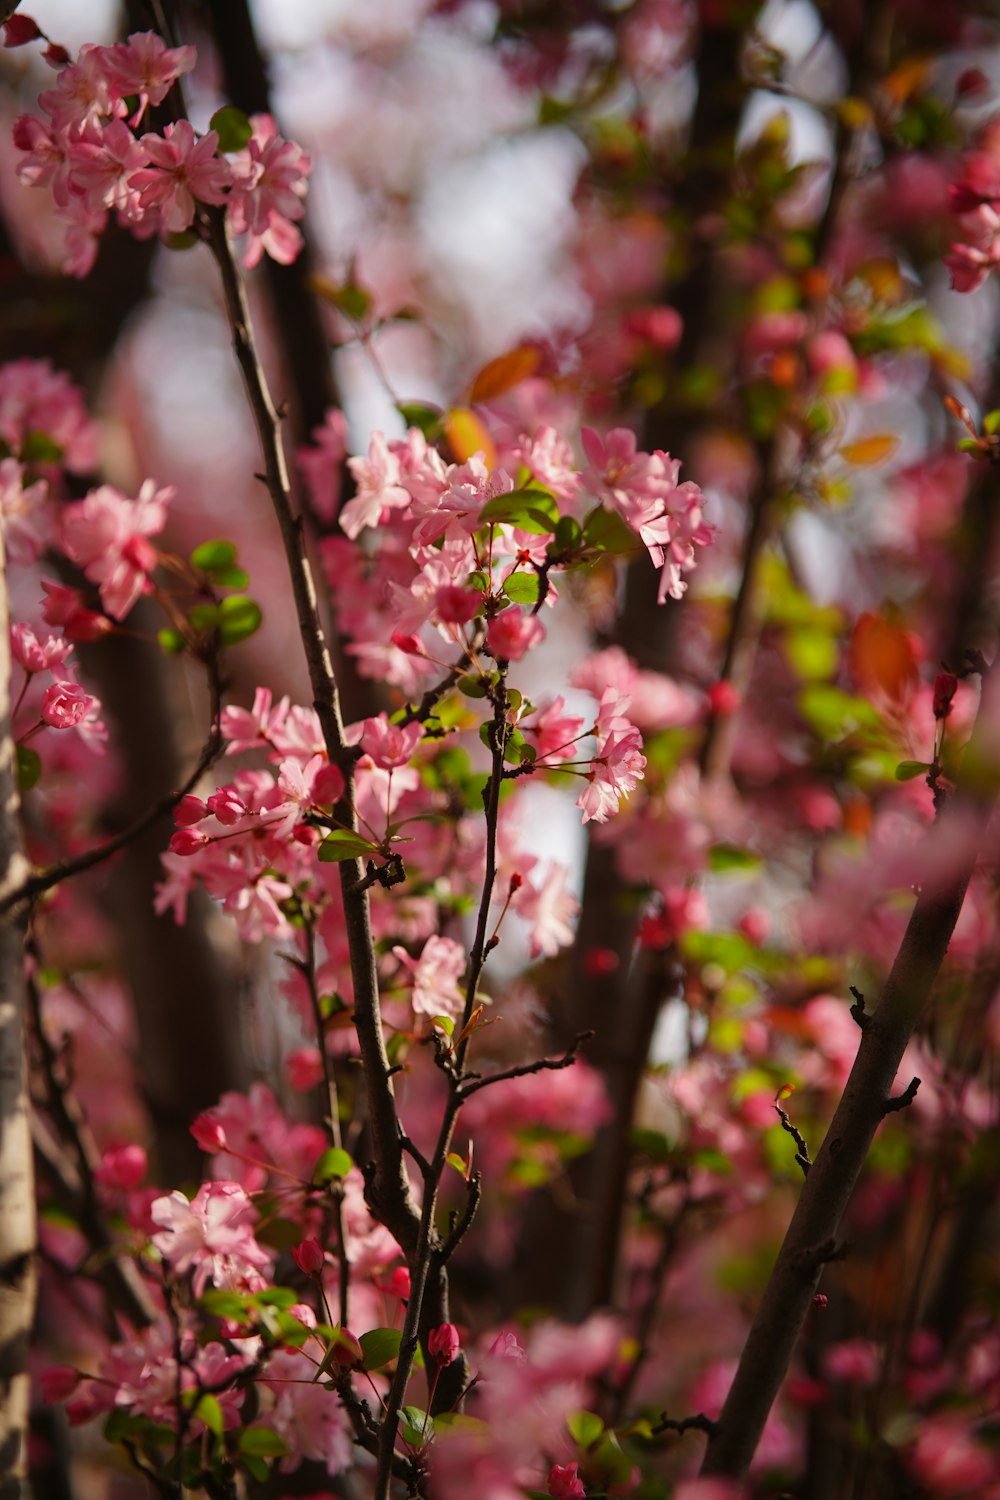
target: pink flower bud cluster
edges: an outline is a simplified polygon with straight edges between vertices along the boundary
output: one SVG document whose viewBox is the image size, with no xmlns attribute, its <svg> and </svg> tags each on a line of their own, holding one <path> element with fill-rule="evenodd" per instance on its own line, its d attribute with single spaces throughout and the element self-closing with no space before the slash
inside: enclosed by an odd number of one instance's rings
<svg viewBox="0 0 1000 1500">
<path fill-rule="evenodd" d="M 184 117 L 164 126 L 163 132 L 138 132 L 149 107 L 161 104 L 181 77 L 196 65 L 194 47 L 168 48 L 158 35 L 148 31 L 111 46 L 84 45 L 76 61 L 62 64 L 55 87 L 40 95 L 41 115 L 23 115 L 14 124 L 14 142 L 21 154 L 17 172 L 23 184 L 48 187 L 60 216 L 67 222 L 65 271 L 83 277 L 93 265 L 99 237 L 111 217 L 141 239 L 182 233 L 192 228 L 201 205 L 226 206 L 230 232 L 246 238 L 245 265 L 254 266 L 264 253 L 285 264 L 295 261 L 302 244 L 295 221 L 301 217 L 311 159 L 294 143 L 281 138 L 270 115 L 254 115 L 247 145 L 227 156 L 221 153 L 215 129 L 199 136 Z"/>
</svg>

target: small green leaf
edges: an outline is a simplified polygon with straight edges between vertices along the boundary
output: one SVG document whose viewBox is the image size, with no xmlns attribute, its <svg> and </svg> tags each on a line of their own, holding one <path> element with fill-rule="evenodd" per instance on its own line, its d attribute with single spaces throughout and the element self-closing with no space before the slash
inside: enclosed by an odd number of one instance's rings
<svg viewBox="0 0 1000 1500">
<path fill-rule="evenodd" d="M 218 605 L 207 603 L 193 605 L 188 612 L 188 618 L 194 629 L 200 632 L 205 632 L 215 629 L 219 619 L 219 610 Z"/>
<path fill-rule="evenodd" d="M 248 1305 L 249 1296 L 228 1290 L 211 1288 L 203 1293 L 199 1300 L 202 1308 L 209 1315 L 230 1321 L 248 1322 L 250 1318 Z"/>
<path fill-rule="evenodd" d="M 163 627 L 158 632 L 157 637 L 160 647 L 166 654 L 181 655 L 185 649 L 186 643 L 184 637 L 177 631 L 168 627 Z"/>
<path fill-rule="evenodd" d="M 45 433 L 38 430 L 31 430 L 26 433 L 20 449 L 19 457 L 22 463 L 50 463 L 59 462 L 63 456 L 63 448 Z"/>
<path fill-rule="evenodd" d="M 914 760 L 904 760 L 897 765 L 895 772 L 896 781 L 905 782 L 925 774 L 931 770 L 930 764 Z"/>
<path fill-rule="evenodd" d="M 512 602 L 520 604 L 533 604 L 537 602 L 540 590 L 540 580 L 537 573 L 516 572 L 508 577 L 504 585 L 504 593 Z"/>
<path fill-rule="evenodd" d="M 440 1015 L 432 1018 L 432 1023 L 445 1033 L 449 1038 L 453 1036 L 455 1028 L 454 1022 L 451 1017 Z"/>
<path fill-rule="evenodd" d="M 983 428 L 986 433 L 991 436 L 995 434 L 1000 428 L 1000 409 L 994 409 L 987 413 L 983 420 Z"/>
<path fill-rule="evenodd" d="M 401 1435 L 404 1441 L 410 1448 L 419 1449 L 426 1443 L 428 1435 L 433 1431 L 426 1410 L 411 1406 L 404 1406 L 400 1412 Z"/>
<path fill-rule="evenodd" d="M 238 1440 L 238 1450 L 243 1456 L 262 1457 L 277 1457 L 284 1456 L 289 1452 L 288 1445 L 278 1432 L 266 1427 L 251 1427 L 241 1430 Z"/>
<path fill-rule="evenodd" d="M 248 1473 L 256 1480 L 261 1483 L 266 1482 L 269 1471 L 265 1460 L 255 1455 L 244 1454 L 242 1458 L 242 1462 Z"/>
<path fill-rule="evenodd" d="M 348 282 L 332 290 L 329 299 L 339 310 L 356 323 L 362 323 L 371 306 L 371 298 L 365 290 L 356 284 Z"/>
<path fill-rule="evenodd" d="M 360 835 L 349 830 L 333 830 L 319 846 L 318 857 L 321 862 L 341 862 L 348 859 L 354 859 L 379 852 L 376 846 Z"/>
<path fill-rule="evenodd" d="M 323 1153 L 315 1164 L 312 1175 L 313 1181 L 322 1182 L 334 1179 L 343 1179 L 349 1174 L 353 1166 L 353 1161 L 349 1153 L 340 1148 L 330 1148 Z"/>
<path fill-rule="evenodd" d="M 483 676 L 476 674 L 470 674 L 458 679 L 457 686 L 459 690 L 464 696 L 476 699 L 486 698 L 488 685 L 487 681 Z"/>
<path fill-rule="evenodd" d="M 402 1333 L 401 1329 L 382 1327 L 371 1330 L 360 1337 L 360 1342 L 364 1357 L 363 1370 L 370 1371 L 381 1368 L 398 1356 Z"/>
<path fill-rule="evenodd" d="M 731 870 L 753 870 L 759 867 L 761 862 L 760 858 L 749 851 L 730 845 L 720 844 L 711 848 L 709 855 L 709 868 L 714 872 L 723 872 Z"/>
<path fill-rule="evenodd" d="M 224 1430 L 224 1420 L 222 1408 L 216 1396 L 210 1393 L 203 1393 L 193 1411 L 193 1416 L 200 1419 L 215 1436 L 221 1438 Z"/>
<path fill-rule="evenodd" d="M 244 591 L 249 585 L 249 576 L 245 570 L 236 566 L 216 570 L 212 575 L 212 581 L 217 588 L 224 588 Z"/>
<path fill-rule="evenodd" d="M 218 606 L 219 620 L 218 626 L 220 639 L 223 645 L 236 645 L 256 633 L 262 621 L 262 613 L 258 604 L 246 595 L 234 594 L 223 599 Z"/>
<path fill-rule="evenodd" d="M 446 1163 L 455 1169 L 460 1175 L 465 1176 L 466 1168 L 466 1164 L 462 1157 L 453 1152 L 446 1156 Z"/>
<path fill-rule="evenodd" d="M 601 1436 L 604 1430 L 604 1424 L 601 1418 L 594 1413 L 584 1410 L 576 1410 L 567 1415 L 567 1426 L 571 1435 L 580 1447 L 585 1450 L 591 1447 Z"/>
<path fill-rule="evenodd" d="M 198 235 L 192 230 L 184 230 L 182 231 L 170 231 L 162 237 L 162 241 L 168 249 L 176 251 L 184 251 L 192 248 L 200 243 Z"/>
<path fill-rule="evenodd" d="M 409 427 L 416 427 L 430 443 L 435 441 L 441 436 L 443 429 L 443 413 L 439 408 L 423 403 L 402 403 L 397 403 L 397 410 Z"/>
<path fill-rule="evenodd" d="M 29 746 L 17 744 L 17 763 L 18 785 L 20 792 L 30 791 L 37 783 L 41 774 L 42 764 L 39 754 Z"/>
<path fill-rule="evenodd" d="M 251 139 L 253 128 L 249 119 L 245 113 L 233 105 L 227 105 L 217 110 L 210 119 L 210 129 L 217 131 L 219 140 L 218 149 L 224 153 L 234 153 L 243 149 Z"/>
<path fill-rule="evenodd" d="M 519 529 L 542 535 L 553 533 L 560 519 L 555 499 L 546 491 L 532 488 L 524 488 L 498 496 L 484 505 L 479 516 L 480 523 L 512 524 Z"/>
<path fill-rule="evenodd" d="M 286 1309 L 300 1302 L 302 1297 L 290 1287 L 274 1286 L 253 1294 L 253 1300 L 257 1305 L 266 1306 L 275 1306 L 279 1308 Z"/>
<path fill-rule="evenodd" d="M 598 506 L 588 514 L 584 521 L 583 538 L 587 546 L 601 552 L 623 555 L 637 551 L 641 545 L 639 537 L 631 530 L 617 513 Z"/>
<path fill-rule="evenodd" d="M 583 531 L 578 521 L 570 516 L 562 516 L 559 521 L 554 534 L 554 545 L 558 551 L 567 552 L 574 551 L 580 547 L 583 539 Z"/>
<path fill-rule="evenodd" d="M 232 541 L 225 539 L 218 539 L 204 542 L 195 548 L 190 555 L 191 566 L 202 572 L 212 574 L 230 567 L 235 561 L 238 550 Z"/>
</svg>

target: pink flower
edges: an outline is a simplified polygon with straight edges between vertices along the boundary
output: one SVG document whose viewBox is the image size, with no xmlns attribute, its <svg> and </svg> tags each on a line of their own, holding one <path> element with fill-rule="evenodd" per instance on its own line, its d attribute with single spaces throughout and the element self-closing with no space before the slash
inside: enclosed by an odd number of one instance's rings
<svg viewBox="0 0 1000 1500">
<path fill-rule="evenodd" d="M 66 148 L 69 165 L 68 182 L 73 191 L 80 194 L 88 211 L 97 213 L 104 208 L 127 212 L 137 196 L 128 179 L 148 162 L 148 153 L 132 134 L 124 122 L 116 120 L 103 125 L 89 124 L 81 137 Z"/>
<path fill-rule="evenodd" d="M 584 813 L 583 821 L 604 821 L 618 810 L 620 800 L 631 792 L 643 774 L 646 761 L 641 752 L 642 738 L 638 730 L 624 715 L 629 699 L 620 697 L 614 688 L 608 688 L 602 696 L 597 719 L 597 750 L 588 775 L 588 784 L 577 799 L 577 804 Z"/>
<path fill-rule="evenodd" d="M 315 1276 L 321 1272 L 325 1264 L 325 1253 L 318 1240 L 313 1237 L 308 1237 L 292 1249 L 292 1255 L 298 1268 L 306 1275 Z"/>
<path fill-rule="evenodd" d="M 544 639 L 545 633 L 544 627 L 537 616 L 527 615 L 520 608 L 512 608 L 505 611 L 490 621 L 486 635 L 486 650 L 498 660 L 517 661 Z"/>
<path fill-rule="evenodd" d="M 61 730 L 79 727 L 91 713 L 99 709 L 99 701 L 73 681 L 62 681 L 51 684 L 42 695 L 40 710 L 42 720 L 50 727 Z"/>
<path fill-rule="evenodd" d="M 435 612 L 442 624 L 463 625 L 475 618 L 482 605 L 482 596 L 479 592 L 456 585 L 444 585 L 437 590 L 434 601 Z"/>
<path fill-rule="evenodd" d="M 442 1367 L 451 1364 L 460 1352 L 461 1344 L 457 1328 L 452 1323 L 445 1323 L 430 1331 L 427 1342 L 428 1351 L 433 1359 Z"/>
<path fill-rule="evenodd" d="M 82 1377 L 78 1371 L 71 1367 L 60 1367 L 56 1366 L 42 1371 L 39 1380 L 39 1390 L 43 1404 L 50 1405 L 65 1400 L 75 1391 Z"/>
<path fill-rule="evenodd" d="M 408 763 L 423 735 L 422 726 L 418 723 L 402 726 L 391 724 L 384 715 L 365 720 L 360 745 L 365 754 L 369 756 L 375 765 L 383 769 L 395 769 Z"/>
<path fill-rule="evenodd" d="M 286 1060 L 285 1069 L 290 1086 L 298 1092 L 305 1092 L 319 1084 L 323 1078 L 323 1067 L 321 1055 L 316 1047 L 302 1047 L 290 1054 Z"/>
<path fill-rule="evenodd" d="M 149 104 L 160 104 L 177 78 L 192 70 L 196 61 L 196 50 L 192 45 L 169 49 L 155 31 L 131 34 L 125 42 L 116 44 L 105 50 L 105 70 L 109 81 L 122 97 L 138 95 L 138 106 L 131 122 L 134 127 L 141 118 Z"/>
<path fill-rule="evenodd" d="M 102 603 L 111 617 L 122 621 L 148 586 L 148 574 L 156 564 L 157 554 L 147 538 L 160 532 L 166 523 L 167 507 L 175 492 L 172 486 L 157 490 L 153 480 L 145 480 L 134 502 L 108 484 L 90 492 L 83 501 L 66 507 L 63 523 L 63 541 L 68 555 L 82 567 L 87 577 L 99 585 Z"/>
<path fill-rule="evenodd" d="M 978 1442 L 969 1430 L 969 1423 L 951 1415 L 924 1419 L 910 1457 L 910 1464 L 921 1485 L 935 1493 L 953 1500 L 959 1496 L 976 1492 L 995 1475 L 994 1462 L 987 1448 Z"/>
<path fill-rule="evenodd" d="M 138 191 L 142 210 L 158 209 L 164 230 L 177 233 L 187 229 L 195 219 L 196 201 L 217 205 L 223 203 L 231 178 L 231 168 L 217 156 L 218 138 L 216 131 L 210 131 L 198 141 L 188 120 L 182 119 L 165 127 L 163 137 L 150 133 L 143 136 L 141 143 L 152 165 L 132 174 L 129 185 Z"/>
<path fill-rule="evenodd" d="M 210 1280 L 217 1286 L 227 1288 L 261 1285 L 261 1273 L 270 1271 L 273 1257 L 256 1243 L 251 1226 L 258 1216 L 243 1187 L 233 1182 L 212 1182 L 203 1185 L 190 1203 L 180 1190 L 156 1199 L 151 1206 L 151 1219 L 161 1229 L 152 1236 L 152 1243 L 178 1276 L 194 1270 L 193 1291 L 199 1297 Z"/>
<path fill-rule="evenodd" d="M 251 116 L 253 132 L 246 148 L 234 158 L 232 188 L 228 199 L 230 224 L 234 235 L 249 234 L 249 241 L 243 260 L 248 269 L 256 266 L 265 250 L 276 261 L 288 265 L 296 259 L 302 243 L 301 235 L 291 221 L 301 218 L 311 164 L 310 158 L 298 145 L 281 137 L 271 116 L 263 113 Z"/>
<path fill-rule="evenodd" d="M 104 1188 L 121 1191 L 131 1191 L 138 1187 L 145 1177 L 148 1165 L 147 1153 L 140 1145 L 132 1143 L 109 1148 L 104 1153 L 93 1175 Z"/>
<path fill-rule="evenodd" d="M 825 1353 L 823 1360 L 823 1372 L 828 1379 L 864 1386 L 873 1386 L 878 1379 L 882 1362 L 882 1356 L 879 1347 L 870 1340 L 854 1339 L 830 1347 Z"/>
<path fill-rule="evenodd" d="M 221 718 L 222 735 L 228 741 L 226 755 L 236 755 L 246 750 L 270 744 L 285 723 L 289 709 L 289 699 L 284 697 L 272 708 L 272 694 L 269 688 L 257 687 L 252 709 L 248 710 L 234 706 L 224 708 Z"/>
<path fill-rule="evenodd" d="M 352 457 L 347 462 L 357 487 L 357 494 L 341 510 L 339 518 L 341 527 L 346 536 L 354 540 L 365 527 L 377 526 L 386 511 L 406 508 L 411 502 L 409 491 L 402 485 L 399 459 L 395 452 L 390 450 L 382 433 L 376 430 L 370 437 L 368 458 Z"/>
<path fill-rule="evenodd" d="M 463 1013 L 465 999 L 459 983 L 466 966 L 466 951 L 452 939 L 435 935 L 427 939 L 419 960 L 414 960 L 400 945 L 393 948 L 393 954 L 413 976 L 411 1003 L 414 1013 L 432 1017 L 443 1015 L 455 1020 Z"/>
<path fill-rule="evenodd" d="M 552 957 L 562 948 L 573 943 L 574 929 L 570 924 L 579 912 L 579 904 L 573 893 L 566 888 L 567 868 L 554 860 L 541 886 L 524 883 L 512 904 L 516 913 L 531 925 L 531 958 Z"/>
<path fill-rule="evenodd" d="M 53 527 L 50 508 L 47 502 L 47 484 L 42 480 L 25 488 L 23 484 L 24 469 L 14 458 L 5 458 L 0 461 L 0 522 L 3 526 L 6 551 L 10 560 L 19 563 L 35 561 L 48 545 Z"/>
<path fill-rule="evenodd" d="M 568 1465 L 553 1464 L 549 1472 L 547 1484 L 548 1494 L 556 1500 L 579 1500 L 586 1495 L 585 1487 L 578 1474 L 579 1465 L 576 1461 Z"/>
<path fill-rule="evenodd" d="M 48 670 L 65 660 L 72 650 L 71 642 L 58 637 L 49 636 L 42 642 L 28 624 L 19 623 L 11 626 L 10 639 L 13 658 L 29 673 L 33 674 Z"/>
<path fill-rule="evenodd" d="M 411 1289 L 411 1274 L 406 1266 L 397 1266 L 387 1281 L 382 1284 L 382 1290 L 404 1302 L 409 1298 Z"/>
</svg>

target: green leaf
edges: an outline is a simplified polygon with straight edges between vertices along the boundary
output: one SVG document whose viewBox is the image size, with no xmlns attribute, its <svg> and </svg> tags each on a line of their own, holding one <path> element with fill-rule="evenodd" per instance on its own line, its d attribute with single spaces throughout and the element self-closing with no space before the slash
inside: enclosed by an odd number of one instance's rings
<svg viewBox="0 0 1000 1500">
<path fill-rule="evenodd" d="M 225 539 L 217 539 L 204 542 L 195 548 L 190 555 L 191 566 L 202 572 L 212 574 L 230 567 L 235 561 L 237 553 L 236 545 L 232 541 Z"/>
<path fill-rule="evenodd" d="M 584 521 L 583 538 L 586 545 L 596 551 L 622 555 L 637 551 L 641 545 L 639 537 L 631 530 L 617 513 L 598 506 L 588 514 Z"/>
<path fill-rule="evenodd" d="M 537 573 L 516 572 L 509 576 L 504 585 L 504 594 L 513 602 L 519 604 L 533 604 L 537 602 L 540 591 L 540 580 Z"/>
<path fill-rule="evenodd" d="M 231 1321 L 249 1322 L 249 1296 L 228 1290 L 211 1288 L 203 1293 L 199 1301 L 202 1308 L 208 1315 Z"/>
<path fill-rule="evenodd" d="M 341 312 L 357 323 L 362 323 L 371 306 L 371 297 L 363 288 L 352 282 L 348 282 L 332 290 L 328 298 Z"/>
<path fill-rule="evenodd" d="M 398 1356 L 402 1334 L 402 1330 L 388 1327 L 381 1327 L 369 1331 L 361 1336 L 359 1341 L 364 1355 L 363 1370 L 370 1371 L 381 1368 Z"/>
<path fill-rule="evenodd" d="M 313 1181 L 322 1182 L 334 1179 L 343 1179 L 349 1174 L 353 1166 L 353 1161 L 348 1152 L 340 1148 L 330 1148 L 323 1153 L 315 1164 L 312 1175 Z"/>
<path fill-rule="evenodd" d="M 202 1421 L 208 1429 L 218 1438 L 222 1438 L 224 1427 L 224 1420 L 222 1408 L 216 1396 L 210 1393 L 204 1393 L 197 1402 L 192 1415 Z"/>
<path fill-rule="evenodd" d="M 895 780 L 902 782 L 909 781 L 927 773 L 931 768 L 930 764 L 914 760 L 904 760 L 898 764 L 895 770 Z"/>
<path fill-rule="evenodd" d="M 510 524 L 536 534 L 546 534 L 553 533 L 560 519 L 555 499 L 543 489 L 526 488 L 512 491 L 497 497 L 484 505 L 479 516 L 480 523 Z"/>
<path fill-rule="evenodd" d="M 256 1457 L 276 1457 L 285 1456 L 289 1451 L 288 1445 L 278 1432 L 266 1427 L 248 1427 L 240 1432 L 237 1445 L 241 1455 Z"/>
<path fill-rule="evenodd" d="M 272 1286 L 252 1295 L 256 1305 L 271 1306 L 286 1309 L 301 1302 L 301 1295 L 289 1287 L 277 1286 Z"/>
<path fill-rule="evenodd" d="M 217 131 L 219 140 L 218 149 L 224 153 L 234 153 L 243 149 L 251 139 L 253 128 L 249 119 L 245 113 L 233 105 L 227 105 L 217 110 L 210 119 L 210 129 Z"/>
<path fill-rule="evenodd" d="M 583 531 L 578 521 L 570 516 L 562 516 L 559 521 L 554 534 L 554 545 L 558 551 L 566 552 L 578 550 L 583 539 Z"/>
<path fill-rule="evenodd" d="M 401 1434 L 404 1442 L 413 1449 L 419 1449 L 424 1446 L 433 1431 L 426 1410 L 412 1406 L 404 1406 L 400 1413 Z"/>
<path fill-rule="evenodd" d="M 456 686 L 464 696 L 476 699 L 486 698 L 488 687 L 487 679 L 478 674 L 469 674 L 458 679 Z"/>
<path fill-rule="evenodd" d="M 581 1449 L 586 1450 L 598 1441 L 604 1431 L 604 1423 L 597 1414 L 584 1410 L 578 1410 L 569 1413 L 567 1417 L 567 1426 L 570 1433 Z"/>
<path fill-rule="evenodd" d="M 158 631 L 157 638 L 159 645 L 166 654 L 179 655 L 185 650 L 186 644 L 184 637 L 177 631 L 168 627 L 163 627 Z"/>
<path fill-rule="evenodd" d="M 266 1482 L 269 1470 L 265 1461 L 260 1457 L 253 1455 L 243 1455 L 243 1464 L 249 1474 L 260 1483 Z"/>
<path fill-rule="evenodd" d="M 219 618 L 219 607 L 213 603 L 202 603 L 192 606 L 188 612 L 188 619 L 194 629 L 200 632 L 207 632 L 216 628 Z"/>
<path fill-rule="evenodd" d="M 252 636 L 258 629 L 262 621 L 262 613 L 260 607 L 254 600 L 243 594 L 233 594 L 223 599 L 218 606 L 219 620 L 218 624 L 219 636 L 223 645 L 235 645 Z"/>
<path fill-rule="evenodd" d="M 454 1168 L 458 1173 L 464 1177 L 466 1172 L 466 1164 L 462 1157 L 452 1151 L 445 1158 L 447 1164 Z"/>
<path fill-rule="evenodd" d="M 986 433 L 991 436 L 995 434 L 1000 428 L 1000 409 L 994 409 L 987 413 L 983 419 L 983 428 Z"/>
<path fill-rule="evenodd" d="M 21 793 L 31 790 L 37 783 L 41 774 L 42 764 L 39 754 L 29 746 L 18 744 L 16 749 L 17 763 L 18 786 Z"/>
<path fill-rule="evenodd" d="M 321 862 L 341 862 L 348 859 L 354 859 L 379 852 L 377 846 L 351 830 L 333 830 L 319 846 L 318 857 Z"/>
<path fill-rule="evenodd" d="M 63 448 L 44 432 L 37 430 L 31 430 L 26 433 L 18 456 L 23 463 L 58 463 L 63 457 Z"/>
<path fill-rule="evenodd" d="M 198 235 L 192 230 L 184 230 L 182 231 L 171 231 L 162 237 L 162 241 L 168 249 L 176 251 L 184 251 L 192 248 L 200 243 Z"/>
<path fill-rule="evenodd" d="M 754 870 L 760 866 L 761 861 L 759 857 L 746 850 L 730 845 L 719 844 L 713 847 L 709 854 L 709 868 L 714 872 L 723 872 L 731 870 Z"/>
<path fill-rule="evenodd" d="M 434 442 L 441 436 L 443 429 L 443 413 L 439 408 L 425 403 L 402 403 L 398 403 L 396 408 L 408 427 L 418 428 L 429 442 Z"/>
<path fill-rule="evenodd" d="M 839 652 L 836 640 L 826 631 L 801 628 L 789 633 L 785 640 L 785 652 L 792 667 L 803 680 L 810 681 L 828 679 L 836 673 L 839 660 Z"/>
<path fill-rule="evenodd" d="M 249 576 L 245 570 L 236 566 L 216 570 L 212 575 L 212 581 L 217 588 L 224 588 L 244 591 L 249 585 Z"/>
</svg>

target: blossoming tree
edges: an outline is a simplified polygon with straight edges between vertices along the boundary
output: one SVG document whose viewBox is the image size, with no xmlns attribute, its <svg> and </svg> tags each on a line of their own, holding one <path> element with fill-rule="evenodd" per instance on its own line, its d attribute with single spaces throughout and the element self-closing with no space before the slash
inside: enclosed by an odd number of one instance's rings
<svg viewBox="0 0 1000 1500">
<path fill-rule="evenodd" d="M 1 667 L 0 1459 L 8 1494 L 62 1466 L 65 1430 L 143 1493 L 542 1496 L 998 1495 L 995 1164 L 998 932 L 991 860 L 1000 714 L 994 670 L 997 424 L 992 370 L 998 118 L 987 67 L 999 38 L 969 7 L 680 4 L 431 4 L 314 16 L 274 38 L 275 97 L 249 7 L 135 3 L 121 37 L 69 46 L 20 10 L 5 19 L 6 60 L 25 103 L 10 125 L 12 180 L 3 197 L 12 281 L 40 344 L 0 367 L 0 493 L 6 578 Z M 573 296 L 511 321 L 506 346 L 484 337 L 425 240 L 434 142 L 416 101 L 442 55 L 477 77 L 485 130 L 573 162 L 561 251 Z M 221 461 L 223 402 L 186 437 L 168 416 L 170 336 L 135 333 L 152 306 L 181 307 L 185 287 L 226 331 L 248 426 Z M 325 68 L 336 70 L 354 113 L 287 137 L 279 117 Z M 73 319 L 42 319 L 56 288 L 68 307 L 95 284 L 112 333 L 74 354 Z M 356 413 L 365 377 L 379 388 L 381 428 Z"/>
</svg>

